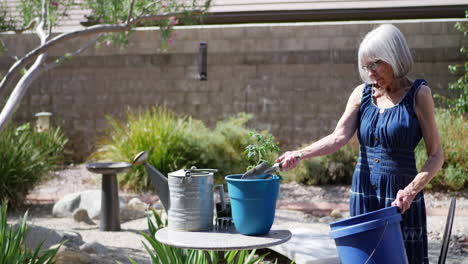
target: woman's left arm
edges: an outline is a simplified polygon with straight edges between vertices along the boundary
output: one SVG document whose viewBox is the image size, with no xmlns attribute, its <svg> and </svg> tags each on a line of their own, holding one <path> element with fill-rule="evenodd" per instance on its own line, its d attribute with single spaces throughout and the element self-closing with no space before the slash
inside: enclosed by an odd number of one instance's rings
<svg viewBox="0 0 468 264">
<path fill-rule="evenodd" d="M 435 120 L 434 102 L 433 102 L 431 90 L 428 86 L 421 86 L 416 96 L 416 102 L 415 111 L 419 121 L 428 157 L 424 165 L 411 183 L 402 190 L 398 191 L 396 199 L 392 204 L 400 208 L 401 213 L 403 213 L 408 209 L 409 209 L 413 200 L 418 193 L 423 190 L 426 185 L 436 174 L 443 164 L 443 152 L 437 127 Z"/>
</svg>

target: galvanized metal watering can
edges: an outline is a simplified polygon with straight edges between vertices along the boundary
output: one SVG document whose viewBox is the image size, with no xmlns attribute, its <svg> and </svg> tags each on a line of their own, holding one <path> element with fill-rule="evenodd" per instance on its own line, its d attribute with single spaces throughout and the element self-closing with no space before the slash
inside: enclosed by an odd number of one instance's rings
<svg viewBox="0 0 468 264">
<path fill-rule="evenodd" d="M 145 151 L 138 153 L 132 164 L 137 165 L 143 164 L 150 178 L 152 184 L 155 188 L 156 193 L 159 197 L 168 215 L 168 227 L 173 230 L 190 231 L 201 231 L 213 229 L 214 205 L 213 181 L 214 175 L 217 171 L 216 169 L 198 169 L 194 168 L 188 169 L 183 169 L 169 173 L 167 177 L 147 162 L 148 153 Z"/>
</svg>

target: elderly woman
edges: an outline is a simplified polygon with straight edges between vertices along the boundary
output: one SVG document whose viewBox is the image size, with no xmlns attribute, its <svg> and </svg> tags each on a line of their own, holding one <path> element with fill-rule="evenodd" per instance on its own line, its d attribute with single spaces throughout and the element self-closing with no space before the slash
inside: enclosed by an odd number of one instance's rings
<svg viewBox="0 0 468 264">
<path fill-rule="evenodd" d="M 302 155 L 300 160 L 333 153 L 346 144 L 356 131 L 360 145 L 359 158 L 353 176 L 350 197 L 350 212 L 353 216 L 391 206 L 397 206 L 403 215 L 401 226 L 409 263 L 428 263 L 425 203 L 423 193 L 424 186 L 433 178 L 441 167 L 443 162 L 443 154 L 434 115 L 434 105 L 430 89 L 424 80 L 412 80 L 407 77 L 413 63 L 412 57 L 403 34 L 393 25 L 386 24 L 378 27 L 367 34 L 361 43 L 358 54 L 358 63 L 360 75 L 364 83 L 355 88 L 349 98 L 346 108 L 333 133 L 305 148 L 295 151 L 288 151 L 278 158 L 277 162 L 283 161 L 282 170 L 295 168 L 299 161 L 296 157 Z M 427 150 L 428 158 L 421 170 L 417 173 L 414 150 L 423 137 Z"/>
</svg>

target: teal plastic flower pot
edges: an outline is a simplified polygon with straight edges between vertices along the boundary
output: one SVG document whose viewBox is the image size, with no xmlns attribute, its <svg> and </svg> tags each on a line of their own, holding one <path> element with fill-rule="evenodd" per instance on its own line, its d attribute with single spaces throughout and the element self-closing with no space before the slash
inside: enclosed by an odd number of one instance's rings
<svg viewBox="0 0 468 264">
<path fill-rule="evenodd" d="M 247 235 L 262 235 L 269 232 L 274 221 L 276 204 L 279 191 L 280 176 L 272 175 L 272 177 L 267 179 L 241 179 L 242 174 L 237 174 L 235 175 L 229 175 L 225 177 L 227 184 L 231 203 L 232 217 L 237 231 L 242 234 Z"/>
</svg>

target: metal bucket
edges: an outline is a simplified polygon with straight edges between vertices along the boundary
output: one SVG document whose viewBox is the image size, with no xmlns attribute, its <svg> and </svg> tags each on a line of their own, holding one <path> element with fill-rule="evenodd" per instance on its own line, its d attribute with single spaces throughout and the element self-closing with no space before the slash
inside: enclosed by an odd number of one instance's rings
<svg viewBox="0 0 468 264">
<path fill-rule="evenodd" d="M 196 169 L 186 170 L 182 169 L 168 174 L 168 181 L 170 197 L 170 205 L 168 213 L 168 227 L 173 230 L 188 231 L 204 231 L 213 229 L 213 212 L 214 208 L 213 193 L 213 176 L 216 170 L 208 169 Z"/>
</svg>

